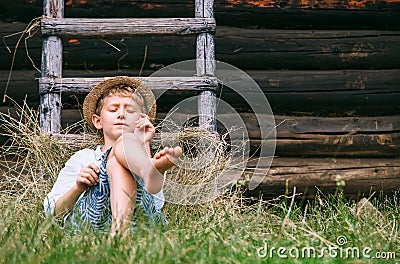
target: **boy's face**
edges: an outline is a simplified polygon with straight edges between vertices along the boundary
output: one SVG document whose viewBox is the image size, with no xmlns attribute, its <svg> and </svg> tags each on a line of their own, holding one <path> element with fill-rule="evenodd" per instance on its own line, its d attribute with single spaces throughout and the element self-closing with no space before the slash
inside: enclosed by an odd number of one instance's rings
<svg viewBox="0 0 400 264">
<path fill-rule="evenodd" d="M 131 97 L 115 95 L 111 95 L 104 98 L 104 102 L 99 116 L 95 114 L 92 117 L 93 123 L 97 129 L 102 129 L 105 141 L 110 140 L 114 142 L 124 133 L 133 133 L 135 127 L 135 123 L 140 117 L 141 109 L 139 106 Z"/>
</svg>

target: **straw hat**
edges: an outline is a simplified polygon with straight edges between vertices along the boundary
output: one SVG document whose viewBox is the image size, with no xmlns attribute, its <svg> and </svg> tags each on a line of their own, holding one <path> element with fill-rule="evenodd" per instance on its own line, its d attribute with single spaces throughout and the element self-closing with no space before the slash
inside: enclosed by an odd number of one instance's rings
<svg viewBox="0 0 400 264">
<path fill-rule="evenodd" d="M 96 85 L 89 93 L 85 98 L 83 105 L 83 114 L 86 121 L 91 128 L 96 129 L 91 119 L 96 109 L 98 101 L 105 92 L 115 86 L 120 85 L 125 85 L 131 87 L 138 93 L 141 95 L 144 101 L 144 106 L 145 114 L 148 115 L 151 122 L 154 122 L 156 114 L 156 103 L 154 95 L 149 87 L 139 80 L 131 77 L 123 76 L 117 76 L 105 80 Z"/>
</svg>

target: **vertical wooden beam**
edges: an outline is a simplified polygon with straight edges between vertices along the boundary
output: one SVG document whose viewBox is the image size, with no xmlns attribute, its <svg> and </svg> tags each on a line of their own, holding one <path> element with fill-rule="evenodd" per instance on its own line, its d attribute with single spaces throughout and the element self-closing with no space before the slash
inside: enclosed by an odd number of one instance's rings
<svg viewBox="0 0 400 264">
<path fill-rule="evenodd" d="M 197 36 L 196 57 L 196 68 L 197 76 L 215 76 L 215 47 L 214 36 L 209 33 L 202 33 Z M 199 126 L 203 127 L 211 131 L 216 131 L 216 97 L 214 92 L 210 91 L 204 91 L 199 96 L 198 104 Z M 195 17 L 213 18 L 213 8 L 214 0 L 195 0 Z"/>
<path fill-rule="evenodd" d="M 62 78 L 62 42 L 61 38 L 54 36 L 49 36 L 44 38 L 42 47 L 41 76 L 43 77 L 58 78 Z M 40 126 L 43 133 L 55 133 L 60 131 L 61 117 L 61 98 L 60 94 L 50 92 L 40 96 Z M 44 0 L 43 5 L 43 12 L 46 17 L 57 18 L 62 18 L 64 15 L 64 0 Z"/>
</svg>

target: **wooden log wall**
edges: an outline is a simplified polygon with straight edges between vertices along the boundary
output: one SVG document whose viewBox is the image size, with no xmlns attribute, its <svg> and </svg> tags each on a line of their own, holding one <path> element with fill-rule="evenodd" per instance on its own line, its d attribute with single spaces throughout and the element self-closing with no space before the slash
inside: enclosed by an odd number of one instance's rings
<svg viewBox="0 0 400 264">
<path fill-rule="evenodd" d="M 261 192 L 266 197 L 274 197 L 296 186 L 297 190 L 311 196 L 315 193 L 316 187 L 329 193 L 336 189 L 336 176 L 341 175 L 346 182 L 345 191 L 351 198 L 363 194 L 368 195 L 371 190 L 392 193 L 400 188 L 400 170 L 398 166 L 400 139 L 400 35 L 400 0 L 380 1 L 321 1 L 273 1 L 222 0 L 215 3 L 214 10 L 217 26 L 215 37 L 216 59 L 229 63 L 245 71 L 258 83 L 270 102 L 278 125 L 276 155 L 270 171 L 261 186 L 248 194 L 257 195 Z M 195 58 L 195 37 L 191 36 L 177 38 L 171 36 L 143 37 L 130 38 L 102 38 L 90 39 L 71 37 L 63 37 L 64 77 L 100 77 L 122 74 L 147 76 L 156 70 L 172 63 Z M 121 18 L 194 17 L 194 1 L 180 0 L 171 3 L 164 1 L 101 0 L 67 0 L 65 10 L 65 17 Z M 3 40 L 0 44 L 0 93 L 3 94 L 18 36 L 12 34 L 23 30 L 31 19 L 42 15 L 42 0 L 2 0 L 0 4 L 0 36 Z M 21 103 L 26 95 L 31 106 L 38 107 L 39 102 L 37 78 L 41 75 L 33 69 L 32 62 L 40 66 L 42 36 L 38 32 L 27 41 L 28 58 L 22 42 L 15 59 L 14 69 L 7 94 Z M 240 112 L 247 126 L 253 151 L 260 143 L 260 133 L 254 116 L 237 94 L 225 87 L 218 96 L 230 103 Z M 81 114 L 78 110 L 84 96 L 62 95 L 62 127 L 81 119 Z M 167 94 L 160 98 L 158 118 L 162 119 L 170 107 L 189 94 L 182 92 L 179 97 Z M 0 112 L 10 108 L 11 102 L 0 103 Z M 253 166 L 250 162 L 245 174 L 251 175 Z"/>
<path fill-rule="evenodd" d="M 244 0 L 215 0 L 214 12 L 218 25 L 227 25 L 239 27 L 310 29 L 318 28 L 323 29 L 379 29 L 386 30 L 399 28 L 399 0 L 370 1 L 366 0 L 353 1 L 341 0 L 333 0 L 329 1 L 321 0 L 296 1 L 288 0 L 262 0 L 258 1 Z M 117 18 L 132 17 L 171 17 L 171 13 L 175 17 L 194 17 L 194 1 L 184 0 L 171 1 L 147 0 L 66 0 L 65 17 L 113 17 Z M 42 16 L 42 0 L 2 0 L 0 4 L 0 20 L 29 22 L 34 17 Z"/>
</svg>

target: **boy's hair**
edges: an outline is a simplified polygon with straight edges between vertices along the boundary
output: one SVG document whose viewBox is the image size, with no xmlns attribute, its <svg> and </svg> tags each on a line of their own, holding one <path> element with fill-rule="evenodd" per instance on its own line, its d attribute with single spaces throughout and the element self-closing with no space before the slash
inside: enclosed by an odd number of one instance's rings
<svg viewBox="0 0 400 264">
<path fill-rule="evenodd" d="M 123 97 L 131 97 L 132 100 L 136 103 L 137 103 L 140 108 L 142 113 L 146 113 L 146 109 L 144 109 L 144 100 L 142 96 L 138 93 L 135 93 L 136 89 L 133 88 L 129 86 L 123 84 L 119 84 L 112 87 L 104 93 L 102 95 L 99 99 L 97 103 L 95 113 L 96 115 L 100 115 L 100 113 L 104 104 L 104 101 L 106 97 L 115 95 Z"/>
</svg>

